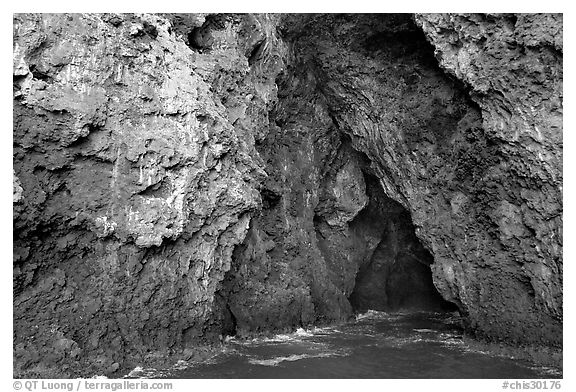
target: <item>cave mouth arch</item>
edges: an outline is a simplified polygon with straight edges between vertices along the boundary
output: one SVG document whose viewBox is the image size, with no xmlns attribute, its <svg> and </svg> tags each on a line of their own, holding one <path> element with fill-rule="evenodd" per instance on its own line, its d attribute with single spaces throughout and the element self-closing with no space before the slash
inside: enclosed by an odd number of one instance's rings
<svg viewBox="0 0 576 392">
<path fill-rule="evenodd" d="M 376 176 L 364 173 L 369 204 L 354 218 L 349 227 L 359 243 L 370 244 L 359 261 L 359 268 L 356 275 L 354 288 L 348 299 L 355 312 L 361 312 L 369 310 L 388 311 L 457 311 L 456 305 L 445 300 L 434 286 L 431 268 L 434 258 L 424 247 L 417 238 L 410 214 L 401 204 L 386 196 Z"/>
</svg>

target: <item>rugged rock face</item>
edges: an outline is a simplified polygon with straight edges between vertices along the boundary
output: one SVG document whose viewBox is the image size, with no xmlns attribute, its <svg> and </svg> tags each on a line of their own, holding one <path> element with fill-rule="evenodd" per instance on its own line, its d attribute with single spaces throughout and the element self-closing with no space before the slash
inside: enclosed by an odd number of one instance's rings
<svg viewBox="0 0 576 392">
<path fill-rule="evenodd" d="M 434 272 L 446 298 L 468 297 L 472 326 L 486 335 L 497 335 L 514 339 L 557 344 L 561 343 L 562 303 L 562 96 L 563 74 L 562 49 L 562 15 L 417 15 L 416 20 L 436 47 L 436 54 L 443 68 L 470 85 L 472 99 L 481 107 L 483 135 L 490 148 L 484 148 L 482 152 L 493 154 L 490 165 L 485 162 L 478 164 L 482 169 L 476 173 L 468 192 L 454 194 L 450 201 L 453 214 L 468 230 L 466 239 L 470 241 L 470 233 L 483 233 L 482 238 L 475 234 L 477 241 L 461 243 L 462 236 L 452 231 L 451 251 L 435 252 L 438 267 Z M 502 298 L 496 304 L 493 298 Z M 454 258 L 452 252 L 462 256 Z"/>
<path fill-rule="evenodd" d="M 26 369 L 40 361 L 57 367 L 79 359 L 91 359 L 95 366 L 81 369 L 86 374 L 133 366 L 147 355 L 165 354 L 199 343 L 209 332 L 215 291 L 229 268 L 233 248 L 244 239 L 252 212 L 260 206 L 259 183 L 265 174 L 253 145 L 267 127 L 268 106 L 275 98 L 274 78 L 279 69 L 272 55 L 257 64 L 248 64 L 255 46 L 264 39 L 272 41 L 270 22 L 262 23 L 258 16 L 175 16 L 177 28 L 186 22 L 188 31 L 200 28 L 208 38 L 199 49 L 188 47 L 166 18 L 152 15 L 73 15 L 16 15 L 14 22 L 14 159 L 15 181 L 14 212 L 14 320 L 16 369 Z"/>
<path fill-rule="evenodd" d="M 466 317 L 469 329 L 481 336 L 509 341 L 560 345 L 562 313 L 561 285 L 562 281 L 561 122 L 562 61 L 557 26 L 562 24 L 558 16 L 461 16 L 418 15 L 415 19 L 436 46 L 441 63 L 467 84 L 446 75 L 439 67 L 422 31 L 406 15 L 331 15 L 313 16 L 306 22 L 296 16 L 288 25 L 302 60 L 319 80 L 330 113 L 338 127 L 351 137 L 353 148 L 366 154 L 387 195 L 401 204 L 410 212 L 418 237 L 434 257 L 433 271 L 435 284 L 444 298 L 455 303 Z M 493 86 L 479 84 L 492 79 Z"/>
<path fill-rule="evenodd" d="M 554 15 L 120 15 L 43 15 L 15 15 L 14 24 L 14 337 L 15 373 L 24 375 L 75 374 L 115 373 L 158 357 L 191 355 L 187 349 L 218 340 L 218 334 L 247 334 L 348 319 L 355 309 L 447 308 L 456 303 L 470 331 L 480 337 L 518 343 L 562 345 L 562 18 Z"/>
</svg>

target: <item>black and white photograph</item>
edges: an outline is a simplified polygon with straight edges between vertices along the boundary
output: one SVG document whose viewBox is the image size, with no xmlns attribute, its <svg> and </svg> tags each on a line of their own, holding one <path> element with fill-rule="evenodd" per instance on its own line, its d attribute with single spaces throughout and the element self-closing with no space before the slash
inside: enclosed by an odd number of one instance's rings
<svg viewBox="0 0 576 392">
<path fill-rule="evenodd" d="M 197 390 L 193 380 L 232 379 L 277 379 L 266 390 L 275 389 L 279 379 L 444 380 L 492 380 L 488 390 L 565 390 L 563 358 L 563 56 L 564 13 L 554 12 L 388 12 L 385 7 L 369 12 L 307 12 L 198 12 L 191 2 L 178 7 L 179 12 L 73 12 L 15 12 L 11 15 L 13 56 L 12 141 L 12 212 L 12 329 L 5 355 L 11 357 L 12 373 L 5 390 Z M 188 380 L 184 389 L 167 381 Z"/>
</svg>

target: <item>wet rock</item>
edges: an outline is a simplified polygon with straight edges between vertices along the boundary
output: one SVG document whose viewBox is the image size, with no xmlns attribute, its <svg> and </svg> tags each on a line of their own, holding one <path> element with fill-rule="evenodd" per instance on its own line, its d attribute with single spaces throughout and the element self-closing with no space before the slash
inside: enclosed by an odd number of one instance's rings
<svg viewBox="0 0 576 392">
<path fill-rule="evenodd" d="M 457 305 L 470 331 L 482 337 L 509 342 L 562 345 L 562 18 L 557 15 L 393 15 L 15 14 L 14 21 L 13 91 L 14 95 L 14 370 L 19 376 L 116 374 L 147 361 L 161 362 L 172 356 L 189 357 L 195 347 L 219 342 L 223 334 L 252 334 L 350 318 L 356 297 L 369 307 L 379 304 L 388 309 L 414 305 L 407 292 L 420 292 L 419 299 L 437 295 Z"/>
<path fill-rule="evenodd" d="M 340 130 L 349 135 L 354 149 L 365 153 L 386 194 L 409 211 L 418 237 L 435 258 L 432 266 L 434 283 L 444 298 L 457 304 L 469 323 L 469 329 L 478 335 L 499 340 L 558 345 L 561 341 L 562 226 L 561 221 L 561 112 L 562 59 L 556 24 L 561 23 L 557 16 L 535 16 L 512 18 L 505 15 L 417 15 L 415 25 L 410 17 L 398 15 L 311 15 L 306 18 L 294 17 L 287 22 L 288 36 L 293 37 L 301 68 L 307 68 L 311 78 L 323 81 L 322 89 L 329 112 Z M 526 32 L 536 24 L 547 31 L 539 42 Z"/>
<path fill-rule="evenodd" d="M 464 297 L 463 293 L 484 292 L 481 296 L 472 295 L 466 306 L 480 335 L 507 337 L 516 340 L 560 344 L 562 327 L 562 103 L 562 14 L 474 14 L 470 15 L 416 15 L 415 21 L 424 31 L 435 48 L 435 54 L 443 68 L 469 85 L 471 99 L 481 108 L 483 134 L 499 156 L 498 163 L 488 169 L 476 187 L 472 204 L 467 207 L 469 214 L 486 217 L 479 221 L 467 221 L 468 234 L 490 231 L 490 237 L 472 241 L 473 246 L 486 250 L 464 256 L 468 250 L 467 243 L 452 246 L 458 250 L 457 264 L 453 264 L 454 280 L 444 291 Z M 437 271 L 438 282 L 445 281 L 441 271 Z M 480 265 L 484 268 L 466 268 L 465 264 Z"/>
<path fill-rule="evenodd" d="M 266 107 L 274 101 L 275 64 L 250 71 L 239 31 L 254 20 L 241 16 L 225 23 L 214 35 L 213 52 L 198 57 L 171 29 L 170 21 L 160 16 L 121 14 L 111 16 L 98 14 L 44 15 L 14 15 L 14 76 L 15 80 L 14 125 L 14 231 L 15 345 L 24 345 L 22 375 L 41 360 L 46 367 L 58 364 L 45 355 L 53 351 L 46 342 L 54 325 L 66 339 L 74 339 L 82 350 L 69 372 L 87 375 L 119 369 L 112 362 L 126 367 L 141 360 L 148 352 L 185 344 L 184 330 L 196 329 L 200 332 L 194 339 L 202 341 L 212 312 L 214 292 L 229 267 L 232 251 L 245 237 L 251 213 L 259 207 L 260 197 L 257 188 L 263 174 L 252 136 L 267 126 Z M 244 109 L 230 121 L 227 105 L 242 102 Z M 114 361 L 101 364 L 93 359 L 105 355 Z M 263 82 L 256 90 L 252 78 Z"/>
</svg>

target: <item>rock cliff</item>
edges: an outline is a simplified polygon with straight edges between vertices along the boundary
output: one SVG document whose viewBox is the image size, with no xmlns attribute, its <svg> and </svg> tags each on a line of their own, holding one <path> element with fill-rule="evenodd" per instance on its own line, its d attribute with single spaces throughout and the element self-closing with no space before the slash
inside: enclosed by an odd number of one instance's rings
<svg viewBox="0 0 576 392">
<path fill-rule="evenodd" d="M 344 320 L 360 309 L 459 309 L 469 332 L 481 338 L 519 344 L 562 346 L 562 17 L 558 15 L 379 15 L 24 14 L 14 15 L 14 205 L 14 374 L 33 376 L 117 374 L 146 361 L 162 358 L 189 358 L 192 351 L 227 334 L 245 335 Z"/>
</svg>

